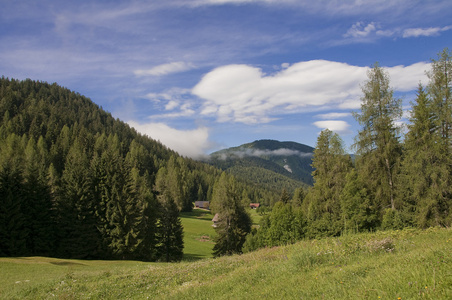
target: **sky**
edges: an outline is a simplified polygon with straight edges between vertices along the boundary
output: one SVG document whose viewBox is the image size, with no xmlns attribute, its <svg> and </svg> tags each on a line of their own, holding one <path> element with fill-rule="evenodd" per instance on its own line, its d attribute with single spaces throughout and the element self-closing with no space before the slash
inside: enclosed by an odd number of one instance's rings
<svg viewBox="0 0 452 300">
<path fill-rule="evenodd" d="M 141 132 L 186 156 L 196 158 L 214 151 L 262 139 L 299 142 L 314 147 L 319 133 L 326 128 L 337 132 L 343 140 L 347 151 L 353 152 L 352 145 L 360 127 L 351 114 L 359 111 L 362 95 L 361 87 L 367 79 L 367 72 L 376 62 L 387 71 L 395 97 L 403 100 L 404 117 L 397 124 L 406 124 L 419 82 L 427 85 L 430 62 L 446 47 L 452 48 L 452 0 L 345 0 L 341 1 L 269 0 L 178 0 L 122 1 L 0 0 L 0 76 L 58 83 L 89 98 L 104 109 Z"/>
</svg>

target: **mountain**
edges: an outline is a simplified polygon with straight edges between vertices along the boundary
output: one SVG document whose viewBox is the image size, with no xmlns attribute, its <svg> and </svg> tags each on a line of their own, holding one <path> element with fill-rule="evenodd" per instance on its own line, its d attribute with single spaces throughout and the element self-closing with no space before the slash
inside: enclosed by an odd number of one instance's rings
<svg viewBox="0 0 452 300">
<path fill-rule="evenodd" d="M 311 174 L 313 170 L 311 165 L 314 148 L 306 145 L 294 142 L 270 140 L 259 140 L 236 147 L 225 149 L 212 153 L 209 157 L 209 163 L 221 169 L 229 172 L 235 176 L 242 179 L 255 184 L 265 186 L 272 189 L 281 189 L 285 188 L 289 191 L 293 191 L 296 187 L 311 185 L 313 183 Z"/>
<path fill-rule="evenodd" d="M 214 183 L 221 171 L 211 166 L 182 157 L 155 140 L 140 134 L 128 125 L 117 119 L 86 97 L 58 85 L 28 79 L 23 81 L 0 77 L 0 256 L 53 256 L 67 258 L 107 259 L 178 260 L 181 254 L 180 235 L 181 226 L 175 220 L 179 210 L 190 211 L 195 200 L 210 200 Z M 169 225 L 177 245 L 172 248 L 165 246 Z"/>
</svg>

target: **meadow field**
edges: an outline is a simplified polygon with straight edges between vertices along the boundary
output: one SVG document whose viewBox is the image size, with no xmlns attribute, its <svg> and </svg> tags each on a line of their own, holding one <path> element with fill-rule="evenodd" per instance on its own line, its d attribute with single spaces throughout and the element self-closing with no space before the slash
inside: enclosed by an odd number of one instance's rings
<svg viewBox="0 0 452 300">
<path fill-rule="evenodd" d="M 192 216 L 182 216 L 186 232 L 185 236 L 187 256 L 181 263 L 151 263 L 132 261 L 90 261 L 59 259 L 40 257 L 0 258 L 0 299 L 7 299 L 452 299 L 452 230 L 437 228 L 422 231 L 413 229 L 350 235 L 334 238 L 302 241 L 293 245 L 267 248 L 251 253 L 214 259 L 208 250 L 214 244 L 205 241 L 213 232 L 206 229 L 200 233 L 194 232 L 197 221 L 211 227 L 210 216 L 200 211 L 195 211 Z M 197 243 L 202 244 L 198 255 Z"/>
</svg>

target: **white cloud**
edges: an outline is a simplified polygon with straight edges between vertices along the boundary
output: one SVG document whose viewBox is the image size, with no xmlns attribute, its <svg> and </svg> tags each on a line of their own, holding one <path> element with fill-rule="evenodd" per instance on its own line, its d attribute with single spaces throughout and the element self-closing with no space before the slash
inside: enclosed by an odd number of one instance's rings
<svg viewBox="0 0 452 300">
<path fill-rule="evenodd" d="M 414 37 L 425 36 L 436 36 L 440 34 L 440 32 L 447 31 L 451 29 L 452 29 L 452 26 L 447 26 L 443 27 L 439 27 L 421 28 L 411 28 L 404 30 L 403 35 L 404 38 Z"/>
<path fill-rule="evenodd" d="M 344 37 L 361 38 L 367 37 L 369 35 L 373 32 L 375 32 L 377 28 L 377 25 L 373 22 L 370 23 L 366 25 L 362 22 L 357 22 L 348 30 L 346 34 L 344 34 Z"/>
<path fill-rule="evenodd" d="M 220 155 L 219 159 L 225 159 L 229 157 L 230 156 L 236 156 L 240 158 L 252 156 L 256 157 L 265 156 L 292 156 L 307 157 L 312 156 L 312 153 L 307 153 L 296 150 L 289 149 L 285 148 L 279 148 L 281 149 L 271 150 L 249 149 L 240 149 L 232 152 L 228 152 Z"/>
<path fill-rule="evenodd" d="M 425 62 L 420 62 L 408 66 L 404 66 L 400 65 L 385 69 L 389 72 L 390 80 L 390 84 L 395 90 L 404 92 L 413 90 L 417 88 L 419 82 L 427 83 L 427 77 L 425 71 L 430 70 L 430 64 Z"/>
<path fill-rule="evenodd" d="M 128 121 L 127 123 L 141 133 L 147 135 L 153 139 L 158 140 L 163 144 L 182 155 L 194 158 L 198 158 L 204 155 L 212 146 L 212 144 L 209 140 L 209 131 L 207 127 L 202 127 L 192 130 L 178 130 L 163 123 L 150 123 L 140 124 L 134 121 Z"/>
<path fill-rule="evenodd" d="M 367 78 L 368 67 L 353 66 L 343 63 L 321 60 L 313 60 L 294 64 L 274 74 L 268 75 L 258 68 L 246 65 L 229 65 L 217 68 L 206 74 L 196 86 L 192 89 L 192 93 L 204 100 L 200 114 L 216 116 L 218 122 L 239 122 L 248 124 L 265 123 L 272 121 L 280 114 L 296 113 L 320 108 L 341 109 L 359 108 L 362 94 L 360 86 Z M 416 89 L 420 80 L 425 78 L 424 72 L 429 65 L 425 63 L 419 63 L 408 66 L 398 66 L 391 68 L 386 68 L 391 77 L 391 83 L 398 91 L 407 91 Z"/>
<path fill-rule="evenodd" d="M 315 116 L 315 117 L 323 119 L 335 119 L 347 117 L 351 115 L 351 113 L 344 113 L 332 112 L 334 113 L 320 114 Z"/>
<path fill-rule="evenodd" d="M 175 73 L 184 72 L 194 68 L 195 67 L 193 64 L 179 61 L 180 62 L 173 62 L 165 64 L 162 64 L 149 69 L 145 69 L 135 70 L 134 73 L 137 76 L 161 76 L 170 74 Z"/>
<path fill-rule="evenodd" d="M 162 110 L 171 111 L 171 113 L 159 114 L 155 114 L 149 117 L 154 119 L 161 118 L 171 118 L 184 117 L 191 116 L 195 114 L 192 101 L 188 100 L 190 91 L 189 89 L 175 88 L 171 88 L 160 93 L 148 93 L 146 96 L 148 99 L 160 105 Z"/>
<path fill-rule="evenodd" d="M 350 126 L 347 122 L 338 120 L 328 120 L 324 121 L 319 121 L 312 123 L 317 127 L 323 129 L 328 129 L 335 132 L 339 134 L 347 134 L 351 133 L 350 128 L 349 130 Z"/>
</svg>

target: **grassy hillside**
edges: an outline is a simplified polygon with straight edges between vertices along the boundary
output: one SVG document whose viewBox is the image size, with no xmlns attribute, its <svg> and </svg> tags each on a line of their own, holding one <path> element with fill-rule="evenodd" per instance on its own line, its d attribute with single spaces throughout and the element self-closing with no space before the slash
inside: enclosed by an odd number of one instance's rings
<svg viewBox="0 0 452 300">
<path fill-rule="evenodd" d="M 382 232 L 300 242 L 292 246 L 269 248 L 243 255 L 170 264 L 146 263 L 127 261 L 122 262 L 62 260 L 37 257 L 23 258 L 0 258 L 0 299 L 38 299 L 49 298 L 74 299 L 262 299 L 452 299 L 452 229 L 431 229 L 426 231 L 410 230 Z"/>
</svg>

